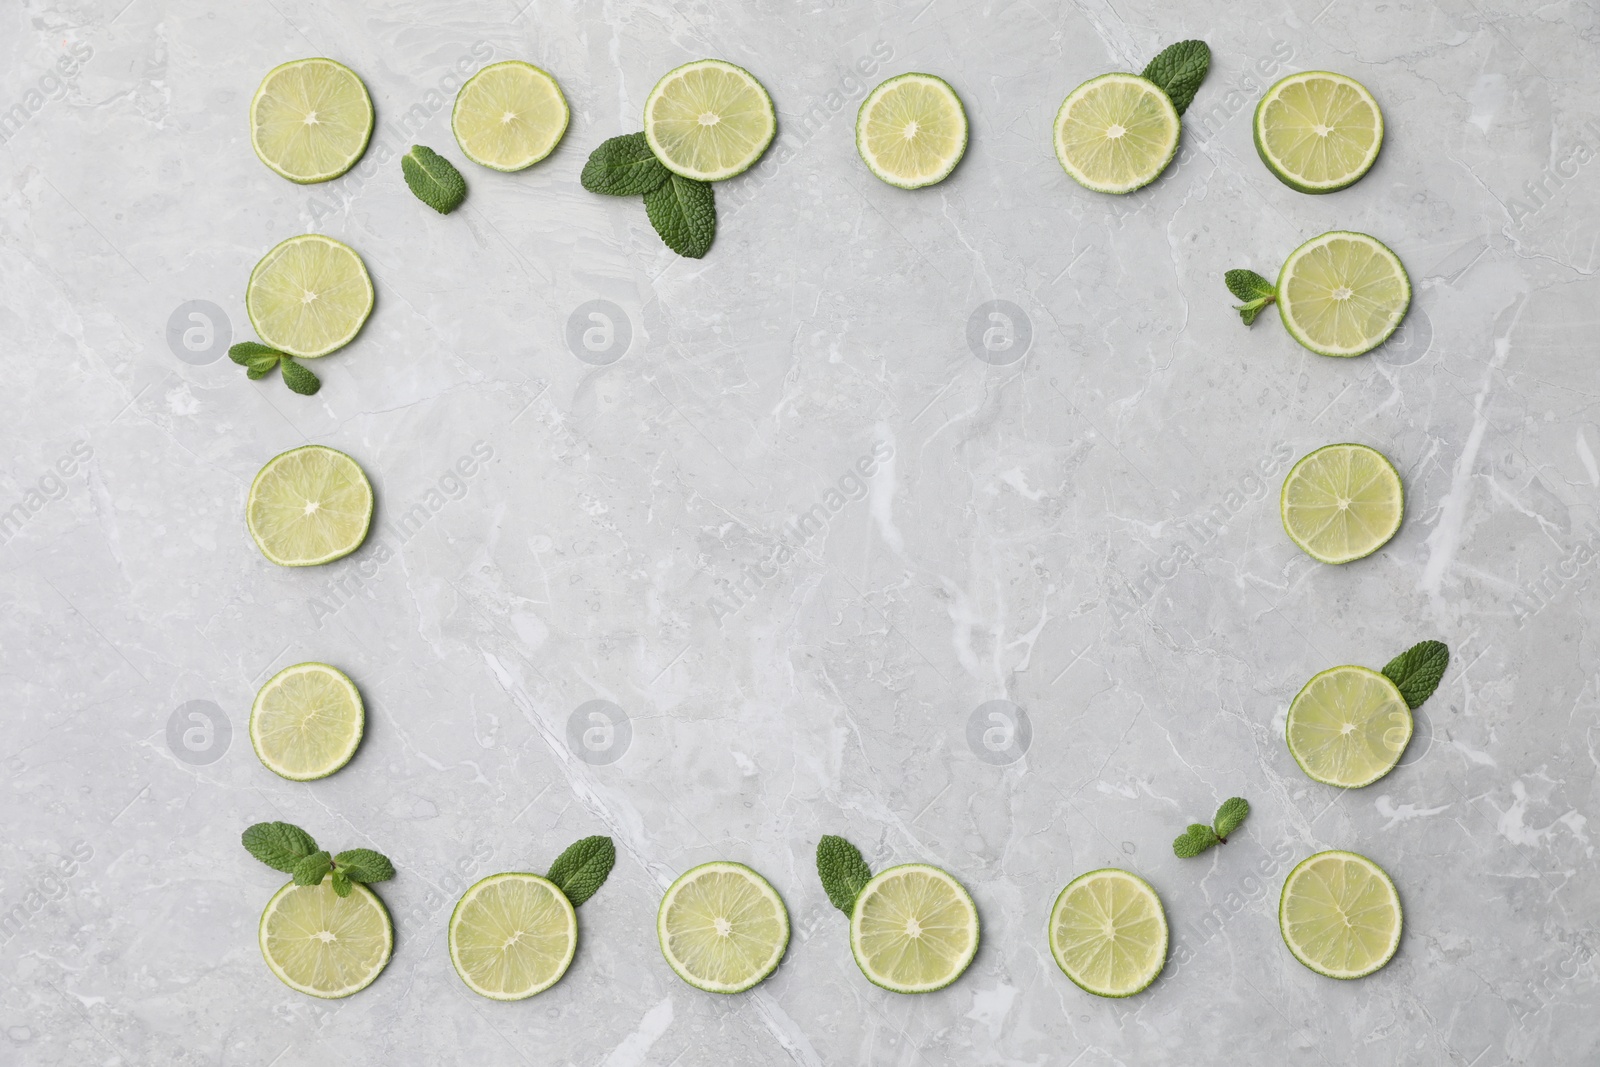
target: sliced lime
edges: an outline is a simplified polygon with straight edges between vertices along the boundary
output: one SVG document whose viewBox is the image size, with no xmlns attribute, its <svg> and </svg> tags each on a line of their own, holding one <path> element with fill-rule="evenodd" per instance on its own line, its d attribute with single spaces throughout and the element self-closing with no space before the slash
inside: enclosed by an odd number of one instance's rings
<svg viewBox="0 0 1600 1067">
<path fill-rule="evenodd" d="M 1067 977 L 1082 989 L 1097 996 L 1115 998 L 1128 997 L 1149 987 L 1160 974 L 1166 962 L 1169 930 L 1159 895 L 1144 879 L 1125 871 L 1107 868 L 1090 872 L 1073 880 L 1060 892 L 1049 917 L 1048 938 L 1052 955 Z"/>
<path fill-rule="evenodd" d="M 1384 121 L 1378 103 L 1361 84 L 1345 76 L 1320 70 L 1292 74 L 1275 83 L 1260 100 L 1253 117 L 1254 140 L 1259 155 L 1271 172 L 1289 187 L 1305 193 L 1326 193 L 1345 188 L 1363 177 L 1377 159 L 1384 138 Z"/>
<path fill-rule="evenodd" d="M 303 781 L 324 778 L 348 764 L 361 740 L 364 728 L 364 706 L 358 690 L 346 674 L 326 664 L 310 662 L 294 665 L 277 673 L 259 690 L 251 710 L 250 737 L 256 752 L 265 767 L 288 780 Z"/>
<path fill-rule="evenodd" d="M 1344 851 L 1325 851 L 1309 857 L 1291 871 L 1283 886 L 1279 910 L 1280 930 L 1288 950 L 1306 967 L 1324 976 L 1342 979 L 1360 978 L 1383 967 L 1398 950 L 1403 924 L 1401 904 L 1392 880 L 1377 864 L 1361 855 Z"/>
<path fill-rule="evenodd" d="M 544 70 L 522 61 L 509 60 L 486 66 L 461 86 L 451 116 L 452 130 L 462 151 L 471 161 L 495 170 L 509 172 L 523 169 L 547 157 L 561 140 L 570 120 L 570 108 L 556 80 Z"/>
<path fill-rule="evenodd" d="M 331 877 L 314 886 L 284 885 L 269 901 L 261 917 L 258 933 L 260 948 L 270 969 L 283 983 L 300 992 L 328 999 L 345 997 L 369 986 L 385 968 L 393 949 L 393 933 L 389 913 L 379 898 L 363 884 L 355 883 L 349 896 L 340 898 L 334 890 Z"/>
<path fill-rule="evenodd" d="M 948 83 L 932 74 L 908 73 L 884 81 L 867 96 L 857 113 L 856 140 L 859 155 L 875 176 L 896 188 L 915 189 L 939 183 L 951 173 L 964 154 L 968 139 L 968 121 L 959 97 Z"/>
<path fill-rule="evenodd" d="M 1410 281 L 1397 255 L 1369 235 L 1346 231 L 1333 231 L 1311 239 L 1295 250 L 1283 266 L 1277 284 L 1277 303 L 1284 326 L 1301 345 L 1322 356 L 1345 357 L 1359 356 L 1383 343 L 1398 327 L 1408 310 L 1411 293 Z"/>
<path fill-rule="evenodd" d="M 861 970 L 871 982 L 896 993 L 923 993 L 943 988 L 959 977 L 975 956 L 979 941 L 979 921 L 975 905 L 964 887 L 948 873 L 930 865 L 908 864 L 890 868 L 874 876 L 862 889 L 853 906 L 850 930 L 852 951 Z"/>
<path fill-rule="evenodd" d="M 658 937 L 664 957 L 675 972 L 690 985 L 708 992 L 731 994 L 751 989 L 774 971 L 787 948 L 790 932 L 787 910 L 780 896 L 764 878 L 743 864 L 721 861 L 702 864 L 682 874 L 665 893 L 658 914 Z"/>
<path fill-rule="evenodd" d="M 1391 463 L 1379 452 L 1364 445 L 1344 443 L 1324 446 L 1299 459 L 1286 476 L 1280 496 L 1280 514 L 1285 531 L 1294 543 L 1319 563 L 1342 564 L 1370 555 L 1390 540 L 1398 530 L 1404 514 L 1404 494 L 1400 476 Z"/>
<path fill-rule="evenodd" d="M 252 146 L 263 163 L 280 175 L 301 184 L 327 181 L 346 173 L 364 154 L 375 122 L 372 101 L 361 79 L 345 65 L 323 57 L 286 62 L 268 72 L 251 101 L 250 114 Z"/>
<path fill-rule="evenodd" d="M 685 64 L 665 74 L 649 94 L 644 107 L 644 133 L 653 152 L 669 170 L 689 179 L 713 182 L 727 179 L 743 172 L 760 159 L 776 133 L 776 117 L 770 96 L 758 80 L 743 68 L 718 60 L 706 59 Z"/>
<path fill-rule="evenodd" d="M 575 910 L 561 889 L 542 876 L 529 873 L 505 873 L 488 876 L 467 889 L 452 912 L 447 933 L 452 963 L 466 985 L 480 995 L 502 1001 L 521 1000 L 550 988 L 565 974 L 576 953 L 578 930 Z"/>
<path fill-rule="evenodd" d="M 262 343 L 301 359 L 325 356 L 349 343 L 361 329 L 374 306 L 374 288 L 360 255 L 342 242 L 317 234 L 305 234 L 282 241 L 261 259 L 251 273 L 246 292 L 246 310 Z"/>
<path fill-rule="evenodd" d="M 371 484 L 357 462 L 344 453 L 319 445 L 308 445 L 275 456 L 257 474 L 251 486 L 246 511 L 248 529 L 266 558 L 282 566 L 307 566 L 330 562 L 356 551 L 367 535 L 374 506 Z"/>
<path fill-rule="evenodd" d="M 1132 73 L 1111 73 L 1089 80 L 1072 91 L 1061 104 L 1054 123 L 1054 143 L 1058 159 L 1068 175 L 1085 187 L 1101 193 L 1124 194 L 1146 186 L 1165 170 L 1177 153 L 1181 132 L 1180 116 L 1167 94 L 1152 82 Z"/>
<path fill-rule="evenodd" d="M 1287 715 L 1286 740 L 1290 751 L 1304 772 L 1316 781 L 1345 788 L 1358 788 L 1371 784 L 1389 773 L 1400 759 L 1413 733 L 1413 718 L 1405 700 L 1390 678 L 1364 667 L 1350 665 L 1325 670 L 1308 681 L 1291 704 Z"/>
</svg>

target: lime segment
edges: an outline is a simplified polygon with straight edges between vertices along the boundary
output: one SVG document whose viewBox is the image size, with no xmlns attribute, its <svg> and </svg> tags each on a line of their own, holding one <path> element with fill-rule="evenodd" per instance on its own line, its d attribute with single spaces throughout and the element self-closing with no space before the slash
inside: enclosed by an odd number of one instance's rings
<svg viewBox="0 0 1600 1067">
<path fill-rule="evenodd" d="M 1254 140 L 1259 155 L 1271 172 L 1288 186 L 1304 193 L 1325 193 L 1345 188 L 1363 177 L 1377 159 L 1384 137 L 1384 120 L 1378 103 L 1360 83 L 1342 75 L 1317 70 L 1289 75 L 1273 85 L 1261 99 L 1253 116 Z"/>
<path fill-rule="evenodd" d="M 1156 980 L 1166 963 L 1169 930 L 1159 895 L 1145 880 L 1119 869 L 1101 869 L 1077 877 L 1062 890 L 1050 913 L 1048 935 L 1051 953 L 1067 977 L 1085 991 L 1101 997 L 1122 998 L 1141 992 Z"/>
<path fill-rule="evenodd" d="M 301 184 L 327 181 L 346 173 L 364 154 L 375 122 L 371 98 L 360 78 L 349 68 L 328 58 L 311 58 L 282 64 L 267 73 L 250 104 L 251 143 L 260 160 L 279 175 Z"/>
<path fill-rule="evenodd" d="M 1291 753 L 1308 776 L 1325 784 L 1347 788 L 1365 787 L 1386 775 L 1399 762 L 1414 729 L 1411 711 L 1396 686 L 1386 676 L 1361 666 L 1340 666 L 1320 673 L 1307 682 L 1288 709 L 1285 738 Z"/>
<path fill-rule="evenodd" d="M 852 950 L 859 967 L 871 982 L 897 993 L 921 993 L 941 989 L 957 979 L 975 957 L 979 941 L 979 921 L 975 906 L 965 888 L 947 872 L 929 865 L 909 864 L 887 869 L 872 878 L 861 891 L 853 907 L 850 930 Z"/>
<path fill-rule="evenodd" d="M 1163 172 L 1177 153 L 1182 128 L 1178 112 L 1165 92 L 1142 76 L 1115 72 L 1087 81 L 1072 91 L 1059 108 L 1054 125 L 1054 143 L 1058 160 L 1071 178 L 1095 192 L 1124 194 L 1146 186 Z"/>
<path fill-rule="evenodd" d="M 1294 543 L 1319 563 L 1342 564 L 1370 555 L 1394 537 L 1403 519 L 1404 494 L 1400 476 L 1384 455 L 1369 447 L 1357 444 L 1336 444 L 1321 447 L 1299 460 L 1286 476 L 1280 496 L 1280 514 L 1285 531 Z"/>
<path fill-rule="evenodd" d="M 556 80 L 543 70 L 525 62 L 512 60 L 491 64 L 470 78 L 458 93 L 451 116 L 452 130 L 463 153 L 475 163 L 507 173 L 523 169 L 547 157 L 561 140 L 570 120 L 570 108 Z"/>
<path fill-rule="evenodd" d="M 366 537 L 373 510 L 373 489 L 359 465 L 348 455 L 324 446 L 310 445 L 285 452 L 266 463 L 252 483 L 246 509 L 247 525 L 259 548 L 269 560 L 283 566 L 307 566 L 330 562 L 356 551 Z"/>
<path fill-rule="evenodd" d="M 341 898 L 335 892 L 330 878 L 315 886 L 284 885 L 269 901 L 263 913 L 258 930 L 259 946 L 270 969 L 279 979 L 299 992 L 330 999 L 348 996 L 369 986 L 385 968 L 393 950 L 393 932 L 388 912 L 377 896 L 363 884 L 353 884 L 350 896 Z"/>
<path fill-rule="evenodd" d="M 1393 956 L 1399 945 L 1403 923 L 1401 904 L 1393 881 L 1377 864 L 1358 854 L 1342 851 L 1326 851 L 1307 858 L 1289 873 L 1280 896 L 1279 923 L 1284 942 L 1296 959 L 1310 969 L 1327 977 L 1346 979 L 1362 977 L 1382 968 Z"/>
<path fill-rule="evenodd" d="M 451 960 L 463 981 L 475 992 L 492 999 L 506 1001 L 525 999 L 549 988 L 563 976 L 573 960 L 577 945 L 577 918 L 571 903 L 558 887 L 544 877 L 529 873 L 506 873 L 489 876 L 469 887 L 457 904 L 450 919 L 448 937 Z"/>
<path fill-rule="evenodd" d="M 748 169 L 761 157 L 776 133 L 776 116 L 768 91 L 747 70 L 727 62 L 706 59 L 679 66 L 662 77 L 647 98 L 644 110 L 644 133 L 653 152 L 668 169 L 685 178 L 711 182 L 728 179 Z"/>
<path fill-rule="evenodd" d="M 1295 250 L 1283 266 L 1277 284 L 1277 303 L 1284 326 L 1299 343 L 1321 356 L 1346 357 L 1361 355 L 1383 343 L 1398 327 L 1408 310 L 1411 293 L 1410 281 L 1398 257 L 1379 241 L 1365 234 L 1334 230 L 1310 240 Z"/>
<path fill-rule="evenodd" d="M 366 321 L 374 305 L 374 288 L 361 256 L 344 243 L 315 233 L 288 238 L 268 252 L 252 271 L 246 291 L 246 311 L 262 343 L 298 358 L 321 358 L 351 342 Z"/>
<path fill-rule="evenodd" d="M 781 960 L 789 941 L 790 927 L 786 906 L 772 886 L 756 872 L 738 863 L 714 862 L 697 866 L 679 877 L 666 892 L 658 913 L 658 937 L 664 957 L 681 979 L 704 991 L 729 994 L 747 991 L 770 975 Z"/>
<path fill-rule="evenodd" d="M 354 683 L 342 672 L 326 664 L 312 662 L 293 665 L 274 675 L 258 692 L 251 710 L 250 736 L 257 755 L 268 769 L 289 780 L 304 781 L 324 778 L 346 765 L 362 739 L 364 727 L 364 705 Z"/>
<path fill-rule="evenodd" d="M 856 135 L 857 150 L 871 172 L 886 183 L 905 189 L 925 187 L 944 180 L 962 158 L 968 141 L 968 123 L 964 109 L 954 89 L 940 77 L 912 72 L 891 78 L 876 87 L 866 98 L 858 112 Z"/>
</svg>

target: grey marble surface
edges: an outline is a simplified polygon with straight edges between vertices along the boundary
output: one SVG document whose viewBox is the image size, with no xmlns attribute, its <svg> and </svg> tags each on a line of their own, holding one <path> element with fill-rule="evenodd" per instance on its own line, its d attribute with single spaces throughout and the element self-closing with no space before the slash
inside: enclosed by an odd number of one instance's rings
<svg viewBox="0 0 1600 1067">
<path fill-rule="evenodd" d="M 1205 3 L 622 3 L 17 0 L 0 20 L 0 334 L 4 344 L 0 688 L 6 833 L 0 839 L 0 1060 L 7 1064 L 1360 1064 L 1582 1064 L 1599 1058 L 1595 854 L 1600 657 L 1591 628 L 1600 555 L 1600 420 L 1595 375 L 1600 119 L 1592 81 L 1600 24 L 1592 4 L 1497 1 Z M 637 127 L 645 93 L 670 66 L 707 55 L 747 65 L 774 93 L 782 136 L 761 168 L 718 188 L 721 233 L 704 261 L 676 259 L 650 231 L 640 204 L 585 194 L 577 174 L 594 144 Z M 255 921 L 280 878 L 238 848 L 242 827 L 271 817 L 390 854 L 402 873 L 380 889 L 399 929 L 392 965 L 367 992 L 325 1004 L 280 986 L 258 957 Z M 828 831 L 852 836 L 876 866 L 921 858 L 959 874 L 981 909 L 984 943 L 968 974 L 940 994 L 899 998 L 864 981 L 812 869 L 815 842 Z M 615 837 L 618 869 L 583 911 L 580 954 L 562 984 L 520 1005 L 477 999 L 452 973 L 443 939 L 450 903 L 477 876 L 543 866 L 577 836 Z M 1347 362 L 1308 355 L 1267 315 L 1247 332 L 1220 281 L 1229 266 L 1272 272 L 1296 243 L 1332 227 L 1370 231 L 1400 253 L 1416 286 L 1404 333 L 1379 353 Z M 1079 190 L 1053 160 L 1049 120 L 1069 88 L 1193 35 L 1216 53 L 1171 172 L 1119 200 Z M 1343 794 L 1306 780 L 1281 741 L 1286 703 L 1313 672 L 1344 662 L 1377 665 L 1424 636 L 1446 639 L 1455 656 L 1400 769 L 1371 788 Z M 279 239 L 311 230 L 340 237 L 365 256 L 380 295 L 358 341 L 315 366 L 325 385 L 314 399 L 246 379 L 221 350 L 250 335 L 241 297 L 250 266 Z M 661 888 L 690 865 L 718 857 L 753 864 L 786 896 L 795 928 L 787 961 L 757 992 L 721 999 L 683 985 L 660 959 L 652 926 Z M 1254 157 L 1249 110 L 1279 72 L 1323 67 L 1360 78 L 1385 106 L 1390 134 L 1377 167 L 1355 188 L 1319 199 L 1290 192 Z M 1397 881 L 1407 913 L 1400 954 L 1372 978 L 1339 984 L 1302 969 L 1280 943 L 1274 904 L 1290 864 L 1330 846 L 1368 853 Z M 241 525 L 247 483 L 269 456 L 309 441 L 350 451 L 376 483 L 380 528 L 358 556 L 322 569 L 283 571 L 262 559 Z M 275 177 L 250 152 L 245 108 L 266 69 L 306 54 L 339 57 L 367 80 L 382 124 L 367 166 L 309 189 Z M 1083 995 L 1054 967 L 1042 936 L 1049 903 L 1071 876 L 1109 864 L 1137 870 L 1159 888 L 1174 930 L 1172 961 L 1155 987 L 1123 1003 Z M 1342 569 L 1315 565 L 1283 536 L 1273 501 L 1292 458 L 1339 439 L 1368 442 L 1395 459 L 1409 490 L 1406 525 L 1383 552 Z M 879 56 L 874 76 L 924 69 L 954 83 L 973 123 L 968 157 L 944 185 L 908 194 L 870 178 L 852 148 L 858 59 Z M 326 782 L 290 784 L 260 766 L 245 734 L 250 697 L 274 670 L 310 658 L 341 665 L 366 693 L 369 732 L 354 762 Z M 447 129 L 453 70 L 522 57 L 557 74 L 574 109 L 565 142 L 535 169 L 501 176 L 463 162 Z M 442 219 L 411 198 L 389 153 L 415 140 L 458 160 L 472 188 L 465 208 Z M 1235 792 L 1256 804 L 1243 836 L 1191 862 L 1170 854 L 1174 833 Z M 785 526 L 818 504 L 827 522 L 798 537 Z"/>
</svg>

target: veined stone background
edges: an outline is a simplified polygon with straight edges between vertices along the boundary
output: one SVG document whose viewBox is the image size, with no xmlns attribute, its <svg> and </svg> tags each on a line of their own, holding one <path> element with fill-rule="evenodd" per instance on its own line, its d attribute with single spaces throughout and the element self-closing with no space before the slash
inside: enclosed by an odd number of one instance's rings
<svg viewBox="0 0 1600 1067">
<path fill-rule="evenodd" d="M 1596 334 L 1600 108 L 1593 86 L 1600 17 L 1591 3 L 1400 2 L 752 3 L 20 0 L 0 14 L 0 543 L 0 697 L 6 832 L 0 840 L 0 1060 L 7 1064 L 1233 1064 L 1579 1064 L 1600 1058 L 1594 845 L 1600 666 L 1593 630 L 1600 543 Z M 718 187 L 719 235 L 701 262 L 665 250 L 639 202 L 587 194 L 577 176 L 602 139 L 639 129 L 644 96 L 671 66 L 705 56 L 747 66 L 774 95 L 781 133 L 760 167 Z M 295 821 L 329 845 L 383 850 L 401 873 L 377 889 L 394 915 L 398 947 L 385 975 L 354 998 L 322 1003 L 281 986 L 257 953 L 256 920 L 281 878 L 238 846 L 246 824 Z M 983 947 L 963 979 L 935 995 L 900 997 L 866 983 L 813 870 L 819 835 L 855 840 L 874 866 L 928 860 L 960 876 L 981 910 Z M 454 899 L 483 874 L 544 868 L 570 841 L 595 832 L 616 838 L 618 868 L 582 911 L 578 959 L 558 987 L 517 1005 L 476 998 L 452 972 L 443 932 Z M 1298 243 L 1333 227 L 1369 231 L 1401 255 L 1416 289 L 1406 326 L 1384 349 L 1355 360 L 1321 359 L 1295 346 L 1271 311 L 1244 329 L 1221 275 L 1239 265 L 1270 275 Z M 1054 161 L 1050 120 L 1070 88 L 1191 36 L 1215 53 L 1168 174 L 1123 199 L 1086 193 Z M 1285 708 L 1304 680 L 1341 662 L 1375 666 L 1429 636 L 1448 641 L 1453 659 L 1399 769 L 1372 787 L 1343 794 L 1307 780 L 1282 742 Z M 280 239 L 310 230 L 341 238 L 365 257 L 379 297 L 356 342 L 314 366 L 325 386 L 311 399 L 245 377 L 224 350 L 251 334 L 242 295 L 252 264 Z M 788 900 L 795 934 L 781 969 L 752 993 L 724 999 L 683 985 L 659 956 L 653 925 L 661 890 L 687 867 L 715 858 L 754 865 Z M 1364 181 L 1329 197 L 1291 192 L 1255 158 L 1249 115 L 1267 84 L 1300 69 L 1336 69 L 1368 85 L 1388 116 L 1384 154 Z M 1326 847 L 1366 853 L 1397 881 L 1407 918 L 1399 955 L 1375 976 L 1343 984 L 1308 972 L 1282 946 L 1274 908 L 1290 866 Z M 378 489 L 374 533 L 355 557 L 307 571 L 269 565 L 242 525 L 249 480 L 273 454 L 311 441 L 356 456 Z M 1078 991 L 1049 958 L 1044 919 L 1067 880 L 1104 865 L 1135 870 L 1160 890 L 1174 932 L 1167 972 L 1137 998 L 1105 1002 Z M 339 58 L 366 79 L 380 123 L 365 160 L 343 179 L 300 188 L 257 162 L 246 107 L 267 69 L 312 54 Z M 1275 496 L 1295 457 L 1346 439 L 1377 446 L 1401 469 L 1409 499 L 1402 532 L 1376 556 L 1340 569 L 1314 564 L 1283 536 Z M 247 739 L 251 696 L 275 670 L 311 658 L 346 669 L 366 695 L 368 733 L 353 763 L 326 781 L 293 785 L 263 769 Z M 973 131 L 965 160 L 943 185 L 908 194 L 874 180 L 853 149 L 854 111 L 871 84 L 906 70 L 941 74 L 963 96 Z M 461 76 L 511 57 L 551 70 L 574 109 L 561 147 L 532 170 L 503 176 L 465 162 L 448 127 Z M 441 218 L 410 196 L 396 156 L 417 142 L 457 162 L 471 187 L 463 209 Z M 1173 857 L 1171 838 L 1234 793 L 1255 805 L 1242 834 L 1193 861 Z"/>
</svg>

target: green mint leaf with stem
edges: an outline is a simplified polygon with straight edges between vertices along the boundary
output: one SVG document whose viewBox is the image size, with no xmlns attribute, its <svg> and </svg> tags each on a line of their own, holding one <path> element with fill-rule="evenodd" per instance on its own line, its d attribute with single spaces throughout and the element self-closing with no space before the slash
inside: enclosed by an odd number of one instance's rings
<svg viewBox="0 0 1600 1067">
<path fill-rule="evenodd" d="M 1215 814 L 1212 826 L 1219 843 L 1226 843 L 1228 837 L 1244 822 L 1250 811 L 1250 805 L 1244 798 L 1233 797 L 1224 801 Z"/>
<path fill-rule="evenodd" d="M 350 895 L 353 889 L 353 880 L 344 872 L 336 869 L 331 874 L 331 884 L 336 895 L 342 898 Z"/>
<path fill-rule="evenodd" d="M 253 381 L 262 379 L 274 368 L 279 365 L 279 357 L 264 357 L 248 366 L 247 371 L 247 378 Z"/>
<path fill-rule="evenodd" d="M 312 372 L 297 362 L 290 356 L 284 355 L 279 362 L 283 381 L 293 392 L 303 395 L 315 395 L 320 389 L 321 383 L 319 378 Z"/>
<path fill-rule="evenodd" d="M 390 860 L 382 854 L 370 849 L 359 848 L 338 853 L 333 858 L 337 873 L 341 872 L 354 882 L 369 883 L 390 880 L 395 876 L 395 870 Z"/>
<path fill-rule="evenodd" d="M 605 141 L 592 152 L 582 171 L 580 180 L 585 189 L 600 194 L 620 196 L 644 195 L 655 191 L 669 180 L 671 173 L 653 153 L 644 134 L 640 132 L 611 138 Z"/>
<path fill-rule="evenodd" d="M 614 867 L 616 855 L 614 843 L 608 836 L 592 836 L 581 839 L 567 848 L 552 864 L 546 877 L 560 888 L 574 907 L 580 906 L 600 888 Z"/>
<path fill-rule="evenodd" d="M 1245 303 L 1235 306 L 1246 326 L 1252 325 L 1261 310 L 1276 300 L 1276 291 L 1274 285 L 1264 277 L 1249 269 L 1233 269 L 1226 272 L 1224 280 L 1231 293 Z"/>
<path fill-rule="evenodd" d="M 467 191 L 466 184 L 461 174 L 449 161 L 426 146 L 414 145 L 400 160 L 404 181 L 418 199 L 441 214 L 449 214 L 464 201 Z"/>
<path fill-rule="evenodd" d="M 1397 686 L 1410 709 L 1416 709 L 1432 695 L 1441 681 L 1449 662 L 1449 652 L 1445 643 L 1435 640 L 1426 640 L 1413 646 L 1393 659 L 1381 672 Z"/>
<path fill-rule="evenodd" d="M 1143 77 L 1154 83 L 1166 93 L 1180 116 L 1187 109 L 1208 72 L 1211 59 L 1210 49 L 1205 42 L 1197 40 L 1184 40 L 1168 47 L 1150 61 L 1142 73 Z"/>
<path fill-rule="evenodd" d="M 1180 858 L 1191 858 L 1200 854 L 1219 842 L 1218 838 L 1212 827 L 1197 823 L 1189 825 L 1185 832 L 1173 841 L 1173 852 Z"/>
<path fill-rule="evenodd" d="M 296 863 L 318 851 L 318 846 L 311 836 L 293 824 L 275 821 L 255 824 L 247 828 L 241 836 L 241 843 L 251 855 L 268 866 L 285 873 L 293 873 Z"/>
<path fill-rule="evenodd" d="M 247 377 L 251 380 L 259 380 L 272 370 L 285 355 L 281 352 L 256 342 L 241 342 L 230 346 L 228 354 L 231 360 L 247 369 Z"/>
<path fill-rule="evenodd" d="M 648 217 L 656 231 L 673 251 L 690 258 L 703 258 L 715 238 L 716 222 L 714 195 L 711 185 L 672 174 L 660 187 L 644 196 Z"/>
<path fill-rule="evenodd" d="M 303 886 L 319 885 L 332 868 L 332 857 L 325 851 L 318 851 L 303 858 L 295 864 L 292 873 L 295 884 Z"/>
<path fill-rule="evenodd" d="M 831 903 L 848 916 L 852 914 L 854 902 L 871 877 L 871 871 L 859 850 L 844 838 L 826 834 L 819 842 L 816 856 L 817 870 L 824 889 Z"/>
</svg>

